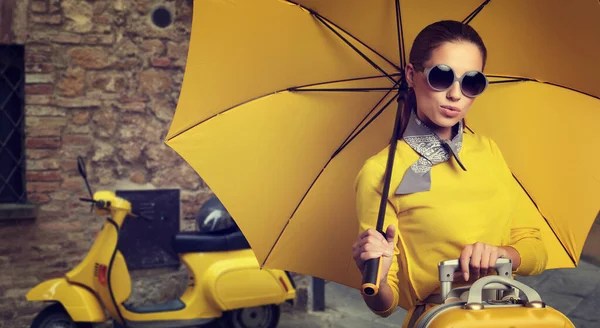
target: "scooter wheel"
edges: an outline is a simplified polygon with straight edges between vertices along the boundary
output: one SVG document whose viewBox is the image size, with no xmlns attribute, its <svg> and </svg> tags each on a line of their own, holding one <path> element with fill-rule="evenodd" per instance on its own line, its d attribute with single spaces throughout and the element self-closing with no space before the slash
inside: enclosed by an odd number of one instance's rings
<svg viewBox="0 0 600 328">
<path fill-rule="evenodd" d="M 92 323 L 78 323 L 73 321 L 64 308 L 60 303 L 54 303 L 41 311 L 34 319 L 32 323 L 31 328 L 92 328 Z"/>
<path fill-rule="evenodd" d="M 276 328 L 280 318 L 280 307 L 273 304 L 271 305 L 267 305 L 249 308 L 243 308 L 225 312 L 219 321 L 221 328 Z"/>
</svg>

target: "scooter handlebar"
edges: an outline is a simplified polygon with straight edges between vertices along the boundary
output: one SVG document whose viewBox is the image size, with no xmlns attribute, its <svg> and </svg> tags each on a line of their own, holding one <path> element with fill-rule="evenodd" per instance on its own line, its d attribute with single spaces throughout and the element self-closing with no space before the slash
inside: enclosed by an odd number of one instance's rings
<svg viewBox="0 0 600 328">
<path fill-rule="evenodd" d="M 112 206 L 110 201 L 98 200 L 96 200 L 88 198 L 79 198 L 80 201 L 89 202 L 93 204 L 96 208 L 102 210 L 119 209 L 121 209 L 113 206 Z M 129 210 L 127 214 L 134 217 L 138 217 L 151 221 L 152 219 L 139 215 L 136 214 Z"/>
<path fill-rule="evenodd" d="M 106 202 L 102 200 L 97 200 L 86 198 L 79 198 L 80 200 L 81 201 L 93 203 L 96 208 L 101 209 L 108 209 L 110 206 L 110 202 Z"/>
</svg>

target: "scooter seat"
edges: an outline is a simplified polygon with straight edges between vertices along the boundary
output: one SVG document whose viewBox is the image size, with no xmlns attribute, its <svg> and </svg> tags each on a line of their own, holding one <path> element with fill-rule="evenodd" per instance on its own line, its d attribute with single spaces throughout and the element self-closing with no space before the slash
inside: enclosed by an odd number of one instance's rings
<svg viewBox="0 0 600 328">
<path fill-rule="evenodd" d="M 185 253 L 216 252 L 220 252 L 247 249 L 249 249 L 250 245 L 240 230 L 236 229 L 232 231 L 228 229 L 227 230 L 216 232 L 181 232 L 175 235 L 173 241 L 173 248 L 178 254 Z"/>
</svg>

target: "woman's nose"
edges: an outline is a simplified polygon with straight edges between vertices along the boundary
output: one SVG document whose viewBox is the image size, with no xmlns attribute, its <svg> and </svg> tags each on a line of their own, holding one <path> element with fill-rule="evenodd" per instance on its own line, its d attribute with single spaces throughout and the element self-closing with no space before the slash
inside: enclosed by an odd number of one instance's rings
<svg viewBox="0 0 600 328">
<path fill-rule="evenodd" d="M 447 98 L 452 101 L 456 101 L 460 100 L 462 96 L 462 92 L 460 88 L 460 83 L 457 81 L 453 83 L 453 84 L 447 91 Z"/>
</svg>

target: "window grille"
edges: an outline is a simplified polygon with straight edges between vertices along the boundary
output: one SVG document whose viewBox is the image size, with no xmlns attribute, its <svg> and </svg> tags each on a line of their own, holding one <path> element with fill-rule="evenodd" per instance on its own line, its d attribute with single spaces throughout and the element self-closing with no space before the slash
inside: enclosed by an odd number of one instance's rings
<svg viewBox="0 0 600 328">
<path fill-rule="evenodd" d="M 24 45 L 0 45 L 0 203 L 26 203 L 25 172 L 25 137 L 24 122 L 25 118 L 24 107 Z"/>
</svg>

